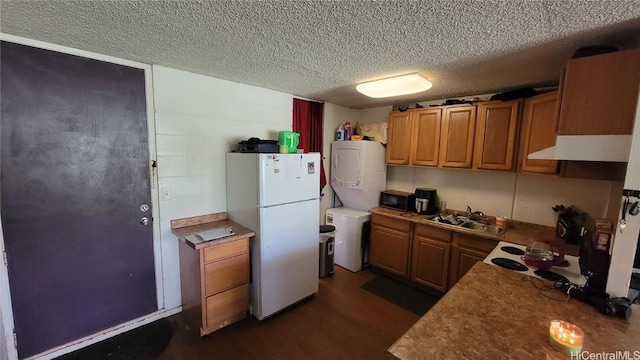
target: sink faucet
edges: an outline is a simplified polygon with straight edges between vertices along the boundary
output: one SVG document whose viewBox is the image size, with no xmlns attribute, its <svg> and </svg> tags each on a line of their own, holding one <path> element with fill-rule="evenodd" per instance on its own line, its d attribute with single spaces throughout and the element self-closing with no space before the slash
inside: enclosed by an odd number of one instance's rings
<svg viewBox="0 0 640 360">
<path fill-rule="evenodd" d="M 467 204 L 466 211 L 466 215 L 468 220 L 471 220 L 484 216 L 484 213 L 481 211 L 472 211 L 471 207 L 468 205 Z M 477 217 L 475 216 L 473 215 L 477 215 Z"/>
</svg>

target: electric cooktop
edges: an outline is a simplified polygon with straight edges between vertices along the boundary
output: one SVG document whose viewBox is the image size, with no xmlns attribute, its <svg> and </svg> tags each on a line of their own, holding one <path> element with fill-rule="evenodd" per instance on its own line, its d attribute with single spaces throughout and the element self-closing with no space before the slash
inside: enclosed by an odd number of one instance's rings
<svg viewBox="0 0 640 360">
<path fill-rule="evenodd" d="M 565 279 L 575 284 L 582 285 L 586 284 L 586 279 L 580 273 L 579 262 L 579 258 L 571 255 L 565 255 L 565 261 L 558 266 L 554 266 L 547 270 L 539 270 L 526 265 L 523 259 L 526 250 L 526 246 L 505 242 L 500 242 L 489 255 L 485 258 L 483 262 L 494 266 L 498 266 L 516 271 L 519 273 L 553 281 Z"/>
</svg>

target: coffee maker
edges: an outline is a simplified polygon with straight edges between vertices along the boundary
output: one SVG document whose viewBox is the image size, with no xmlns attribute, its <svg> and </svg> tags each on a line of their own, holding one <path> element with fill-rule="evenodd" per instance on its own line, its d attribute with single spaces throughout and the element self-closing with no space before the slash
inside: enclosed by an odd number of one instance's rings
<svg viewBox="0 0 640 360">
<path fill-rule="evenodd" d="M 433 214 L 437 213 L 438 209 L 437 202 L 437 194 L 436 189 L 428 188 L 417 188 L 414 193 L 415 197 L 415 202 L 416 206 L 415 209 L 417 213 L 422 215 L 427 214 Z"/>
</svg>

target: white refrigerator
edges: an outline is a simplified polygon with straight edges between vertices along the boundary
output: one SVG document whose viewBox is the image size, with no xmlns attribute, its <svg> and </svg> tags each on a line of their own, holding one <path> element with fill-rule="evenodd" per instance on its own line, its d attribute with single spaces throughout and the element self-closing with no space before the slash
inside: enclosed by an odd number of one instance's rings
<svg viewBox="0 0 640 360">
<path fill-rule="evenodd" d="M 318 289 L 319 247 L 319 185 L 320 153 L 293 154 L 228 153 L 226 157 L 227 203 L 227 211 L 229 219 L 255 231 L 256 235 L 250 243 L 251 270 L 250 289 L 250 310 L 252 315 L 261 320 L 316 293 Z"/>
</svg>

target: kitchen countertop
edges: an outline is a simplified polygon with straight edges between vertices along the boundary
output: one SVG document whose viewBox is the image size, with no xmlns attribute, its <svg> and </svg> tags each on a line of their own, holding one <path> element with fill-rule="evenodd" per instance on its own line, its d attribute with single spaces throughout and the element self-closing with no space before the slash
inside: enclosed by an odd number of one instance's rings
<svg viewBox="0 0 640 360">
<path fill-rule="evenodd" d="M 492 240 L 497 242 L 504 241 L 521 245 L 528 246 L 534 237 L 555 237 L 555 228 L 542 225 L 521 222 L 509 219 L 506 231 L 503 235 L 495 235 L 461 227 L 432 221 L 425 215 L 421 215 L 411 212 L 403 212 L 396 210 L 379 207 L 370 209 L 371 213 L 382 215 L 419 224 L 427 225 L 443 229 Z M 565 244 L 565 252 L 570 255 L 577 256 L 579 253 L 579 245 Z M 495 220 L 495 218 L 489 216 L 488 218 Z M 491 224 L 495 225 L 495 221 Z"/>
<path fill-rule="evenodd" d="M 250 237 L 255 236 L 255 232 L 253 230 L 246 228 L 227 219 L 226 212 L 205 215 L 179 219 L 171 220 L 171 225 L 172 231 L 181 241 L 185 241 L 188 245 L 197 250 L 202 248 L 226 243 Z M 192 243 L 184 238 L 188 235 L 218 228 L 231 228 L 234 234 L 232 235 L 217 239 L 198 243 Z"/>
<path fill-rule="evenodd" d="M 583 350 L 592 353 L 630 351 L 630 358 L 640 355 L 640 306 L 632 305 L 633 314 L 629 320 L 604 316 L 596 308 L 573 299 L 567 302 L 564 294 L 556 290 L 541 291 L 533 284 L 553 284 L 544 280 L 528 278 L 517 272 L 478 262 L 464 277 L 399 339 L 388 350 L 391 358 L 402 359 L 569 359 L 570 357 L 556 350 L 549 344 L 549 325 L 552 320 L 564 320 L 580 327 L 584 332 L 584 343 Z"/>
</svg>

